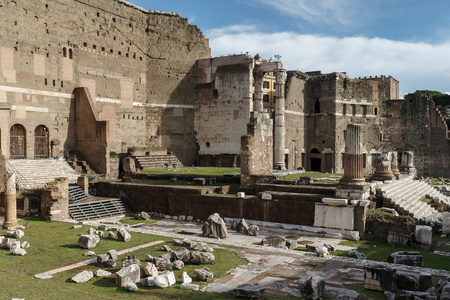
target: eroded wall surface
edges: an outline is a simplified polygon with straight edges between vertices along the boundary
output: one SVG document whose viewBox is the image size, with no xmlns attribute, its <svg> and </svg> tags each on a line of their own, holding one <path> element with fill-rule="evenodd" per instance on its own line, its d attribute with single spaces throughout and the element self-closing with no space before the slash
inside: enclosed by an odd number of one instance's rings
<svg viewBox="0 0 450 300">
<path fill-rule="evenodd" d="M 199 29 L 177 14 L 144 10 L 122 0 L 68 0 L 52 1 L 36 0 L 30 1 L 6 0 L 0 10 L 2 25 L 0 60 L 1 147 L 5 155 L 9 156 L 9 132 L 11 125 L 18 123 L 26 128 L 26 158 L 34 158 L 34 130 L 39 125 L 45 125 L 49 131 L 50 140 L 60 140 L 62 151 L 72 149 L 75 144 L 73 90 L 77 87 L 87 87 L 91 92 L 95 110 L 102 120 L 110 123 L 109 133 L 111 150 L 117 152 L 125 152 L 128 147 L 162 146 L 172 151 L 187 165 L 194 163 L 197 150 L 193 128 L 194 90 L 197 83 L 196 59 L 210 57 L 208 43 Z"/>
</svg>

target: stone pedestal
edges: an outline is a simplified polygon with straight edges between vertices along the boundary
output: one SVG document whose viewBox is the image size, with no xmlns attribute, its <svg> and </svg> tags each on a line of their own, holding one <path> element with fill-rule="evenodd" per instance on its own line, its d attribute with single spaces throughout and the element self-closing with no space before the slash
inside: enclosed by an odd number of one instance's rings
<svg viewBox="0 0 450 300">
<path fill-rule="evenodd" d="M 400 168 L 399 167 L 400 172 L 415 176 L 417 175 L 417 171 L 414 165 L 414 155 L 412 151 L 406 151 L 402 153 L 402 156 Z"/>
<path fill-rule="evenodd" d="M 274 168 L 280 170 L 285 169 L 285 161 L 284 157 L 285 153 L 285 99 L 284 95 L 285 87 L 285 74 L 286 70 L 282 69 L 276 69 L 275 72 L 276 79 L 275 104 L 275 126 L 274 145 L 275 143 L 274 152 Z"/>
<path fill-rule="evenodd" d="M 16 185 L 16 181 L 15 174 L 11 174 L 11 176 L 7 179 L 5 193 L 5 220 L 2 226 L 7 229 L 18 227 L 19 225 L 17 221 L 17 214 Z"/>
<path fill-rule="evenodd" d="M 377 163 L 375 171 L 371 178 L 372 180 L 381 181 L 390 181 L 395 179 L 395 177 L 391 169 L 391 160 L 388 154 L 384 153 L 383 153 L 379 155 L 377 159 Z"/>
<path fill-rule="evenodd" d="M 370 186 L 365 181 L 363 174 L 363 151 L 362 132 L 361 125 L 357 124 L 348 124 L 346 129 L 345 136 L 344 170 L 344 175 L 336 189 L 336 198 L 345 198 L 351 200 L 362 200 L 370 198 Z"/>
<path fill-rule="evenodd" d="M 402 177 L 398 167 L 398 153 L 395 151 L 391 151 L 393 152 L 389 152 L 389 155 L 391 159 L 391 170 L 393 174 L 397 180 L 401 178 Z"/>
</svg>

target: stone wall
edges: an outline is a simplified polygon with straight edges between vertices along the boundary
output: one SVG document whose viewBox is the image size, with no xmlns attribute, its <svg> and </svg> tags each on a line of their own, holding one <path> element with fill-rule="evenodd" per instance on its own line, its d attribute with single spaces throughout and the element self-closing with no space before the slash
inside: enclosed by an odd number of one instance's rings
<svg viewBox="0 0 450 300">
<path fill-rule="evenodd" d="M 222 217 L 242 218 L 273 222 L 278 222 L 312 226 L 314 221 L 314 206 L 316 202 L 320 202 L 325 195 L 286 195 L 279 194 L 271 200 L 263 200 L 254 196 L 246 196 L 245 199 L 237 198 L 233 195 L 221 194 L 213 194 L 214 187 L 193 187 L 155 186 L 131 184 L 113 183 L 106 184 L 102 183 L 97 185 L 97 188 L 106 189 L 110 191 L 122 191 L 126 193 L 129 198 L 128 205 L 134 211 L 158 212 L 174 216 L 179 215 L 191 215 L 199 219 L 206 220 L 209 215 L 215 212 L 219 212 Z"/>
<path fill-rule="evenodd" d="M 196 60 L 210 56 L 208 42 L 197 27 L 188 24 L 188 20 L 177 14 L 145 10 L 121 0 L 71 0 L 51 1 L 43 0 L 27 1 L 5 0 L 0 12 L 4 31 L 0 38 L 0 102 L 2 109 L 0 113 L 1 147 L 9 158 L 10 143 L 9 136 L 10 127 L 16 123 L 24 126 L 26 131 L 25 157 L 34 158 L 34 130 L 39 125 L 44 125 L 48 129 L 50 141 L 59 139 L 62 152 L 74 149 L 76 142 L 74 127 L 75 115 L 73 90 L 77 87 L 88 87 L 92 96 L 93 108 L 98 114 L 101 121 L 110 121 L 109 133 L 111 150 L 118 153 L 125 152 L 128 147 L 162 146 L 173 152 L 188 166 L 195 162 L 197 150 L 193 128 L 194 88 L 197 84 Z"/>
<path fill-rule="evenodd" d="M 56 178 L 54 182 L 47 183 L 41 195 L 41 217 L 47 220 L 54 221 L 60 221 L 69 218 L 69 193 L 68 178 Z"/>
<path fill-rule="evenodd" d="M 306 82 L 308 79 L 308 75 L 298 71 L 289 71 L 287 74 L 286 88 L 285 115 L 285 126 L 286 130 L 285 147 L 287 150 L 286 169 L 297 169 L 304 166 L 305 150 L 305 129 L 306 131 L 305 122 L 305 104 L 304 91 Z"/>
<path fill-rule="evenodd" d="M 268 113 L 260 113 L 254 112 L 247 126 L 247 134 L 241 137 L 241 186 L 252 186 L 261 180 L 267 180 L 274 176 L 272 175 L 273 165 L 273 137 L 272 133 L 273 127 L 273 122 Z"/>
<path fill-rule="evenodd" d="M 450 176 L 450 141 L 447 137 L 447 131 L 445 126 L 440 122 L 432 100 L 425 92 L 418 92 L 406 95 L 405 100 L 387 101 L 382 105 L 382 139 L 386 149 L 392 149 L 400 153 L 404 151 L 414 151 L 414 164 L 417 170 L 418 176 Z"/>
<path fill-rule="evenodd" d="M 222 159 L 221 155 L 239 155 L 240 151 L 240 140 L 242 135 L 246 134 L 246 128 L 252 107 L 252 79 L 253 59 L 245 55 L 237 55 L 203 60 L 198 61 L 199 86 L 197 90 L 198 99 L 195 112 L 195 124 L 196 140 L 199 148 L 198 152 L 199 156 L 208 155 L 208 159 L 199 159 L 204 163 L 214 163 L 209 159 L 218 157 L 217 160 L 227 161 L 226 158 Z"/>
</svg>

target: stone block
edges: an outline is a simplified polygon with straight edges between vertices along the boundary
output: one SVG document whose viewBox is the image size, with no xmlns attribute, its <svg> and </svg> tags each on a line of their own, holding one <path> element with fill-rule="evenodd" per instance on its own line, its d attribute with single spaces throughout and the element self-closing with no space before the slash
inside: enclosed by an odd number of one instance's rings
<svg viewBox="0 0 450 300">
<path fill-rule="evenodd" d="M 427 245 L 431 245 L 432 243 L 432 228 L 431 226 L 427 226 L 417 225 L 415 229 L 415 237 L 417 242 L 423 244 Z"/>
<path fill-rule="evenodd" d="M 280 236 L 268 236 L 262 240 L 260 244 L 264 246 L 285 246 L 286 244 L 286 240 L 284 237 Z"/>
<path fill-rule="evenodd" d="M 450 212 L 444 212 L 442 216 L 442 228 L 443 234 L 450 234 Z"/>
<path fill-rule="evenodd" d="M 309 278 L 306 282 L 304 288 L 304 295 L 305 299 L 319 299 L 323 297 L 325 293 L 325 279 L 319 276 L 315 275 Z"/>
<path fill-rule="evenodd" d="M 419 276 L 419 287 L 420 291 L 426 291 L 430 288 L 433 287 L 432 275 L 430 273 L 426 273 L 422 272 Z"/>
<path fill-rule="evenodd" d="M 240 284 L 233 289 L 233 295 L 237 297 L 249 298 L 253 298 L 260 299 L 262 294 L 265 290 L 264 286 L 255 285 L 251 284 Z"/>
<path fill-rule="evenodd" d="M 124 228 L 120 228 L 118 231 L 118 238 L 120 241 L 127 242 L 131 240 L 131 236 Z"/>
<path fill-rule="evenodd" d="M 204 178 L 194 178 L 193 180 L 195 185 L 203 186 L 206 185 L 206 179 Z"/>
<path fill-rule="evenodd" d="M 245 198 L 245 192 L 238 192 L 237 194 L 237 198 Z"/>
<path fill-rule="evenodd" d="M 141 282 L 141 285 L 145 287 L 152 287 L 156 286 L 155 278 L 151 277 L 146 277 L 148 278 L 144 278 Z"/>
<path fill-rule="evenodd" d="M 251 236 L 258 236 L 259 232 L 259 227 L 255 225 L 250 225 L 248 228 L 248 234 Z"/>
<path fill-rule="evenodd" d="M 348 204 L 348 200 L 346 199 L 327 198 L 326 198 L 323 198 L 322 201 L 324 204 L 331 205 L 346 205 Z"/>
<path fill-rule="evenodd" d="M 387 262 L 391 263 L 402 264 L 412 266 L 423 267 L 423 257 L 419 252 L 405 251 L 398 251 L 400 252 L 395 252 L 390 255 Z"/>
<path fill-rule="evenodd" d="M 314 220 L 314 227 L 321 227 L 338 229 L 349 230 L 354 230 L 354 206 L 340 205 L 341 206 L 330 205 L 319 203 L 315 203 Z"/>
<path fill-rule="evenodd" d="M 81 235 L 78 240 L 77 245 L 85 249 L 90 249 L 96 247 L 97 243 L 100 241 L 100 237 L 97 235 Z"/>
<path fill-rule="evenodd" d="M 200 269 L 195 269 L 194 271 L 196 275 L 199 279 L 199 280 L 203 281 L 207 281 L 213 279 L 214 275 L 213 274 L 209 269 L 205 267 L 206 268 Z"/>
<path fill-rule="evenodd" d="M 387 291 L 392 292 L 395 290 L 395 286 L 396 280 L 395 282 L 396 271 L 395 269 L 379 265 L 367 265 L 363 267 L 365 272 L 364 281 L 364 288 L 366 289 L 380 291 Z"/>
<path fill-rule="evenodd" d="M 70 279 L 73 280 L 71 281 L 78 283 L 84 283 L 88 281 L 94 277 L 92 276 L 94 276 L 92 271 L 86 271 L 88 270 L 81 272 L 76 275 Z"/>
<path fill-rule="evenodd" d="M 116 284 L 120 287 L 126 287 L 128 283 L 136 283 L 140 281 L 140 265 L 135 264 L 131 264 L 131 265 L 124 267 L 117 272 L 116 275 Z"/>
<path fill-rule="evenodd" d="M 213 264 L 215 260 L 215 257 L 213 253 L 205 252 L 192 251 L 190 254 L 190 259 L 191 263 L 196 264 L 202 264 L 200 265 L 207 264 Z"/>
<path fill-rule="evenodd" d="M 264 200 L 272 200 L 272 195 L 270 194 L 264 193 L 262 194 L 261 195 L 261 199 Z"/>
<path fill-rule="evenodd" d="M 415 278 L 411 276 L 402 274 L 397 274 L 396 278 L 396 282 L 398 289 L 402 290 L 406 290 L 415 291 L 418 289 L 418 284 Z"/>
</svg>

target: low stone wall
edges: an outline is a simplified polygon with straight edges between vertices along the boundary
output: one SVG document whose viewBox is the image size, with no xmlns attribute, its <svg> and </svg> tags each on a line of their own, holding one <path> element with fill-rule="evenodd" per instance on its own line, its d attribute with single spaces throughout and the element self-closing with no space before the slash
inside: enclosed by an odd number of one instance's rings
<svg viewBox="0 0 450 300">
<path fill-rule="evenodd" d="M 102 183 L 97 186 L 98 188 L 125 192 L 129 198 L 129 204 L 130 209 L 136 212 L 142 211 L 151 212 L 157 212 L 170 215 L 191 215 L 199 219 L 206 220 L 210 214 L 217 212 L 223 217 L 238 218 L 243 218 L 263 221 L 294 224 L 312 226 L 314 222 L 314 215 L 315 203 L 320 202 L 325 195 L 315 195 L 311 194 L 301 195 L 293 195 L 278 193 L 272 197 L 272 200 L 263 200 L 255 196 L 247 196 L 244 198 L 238 198 L 233 194 L 213 194 L 214 187 L 185 187 L 154 185 L 144 185 L 124 183 Z"/>
</svg>

